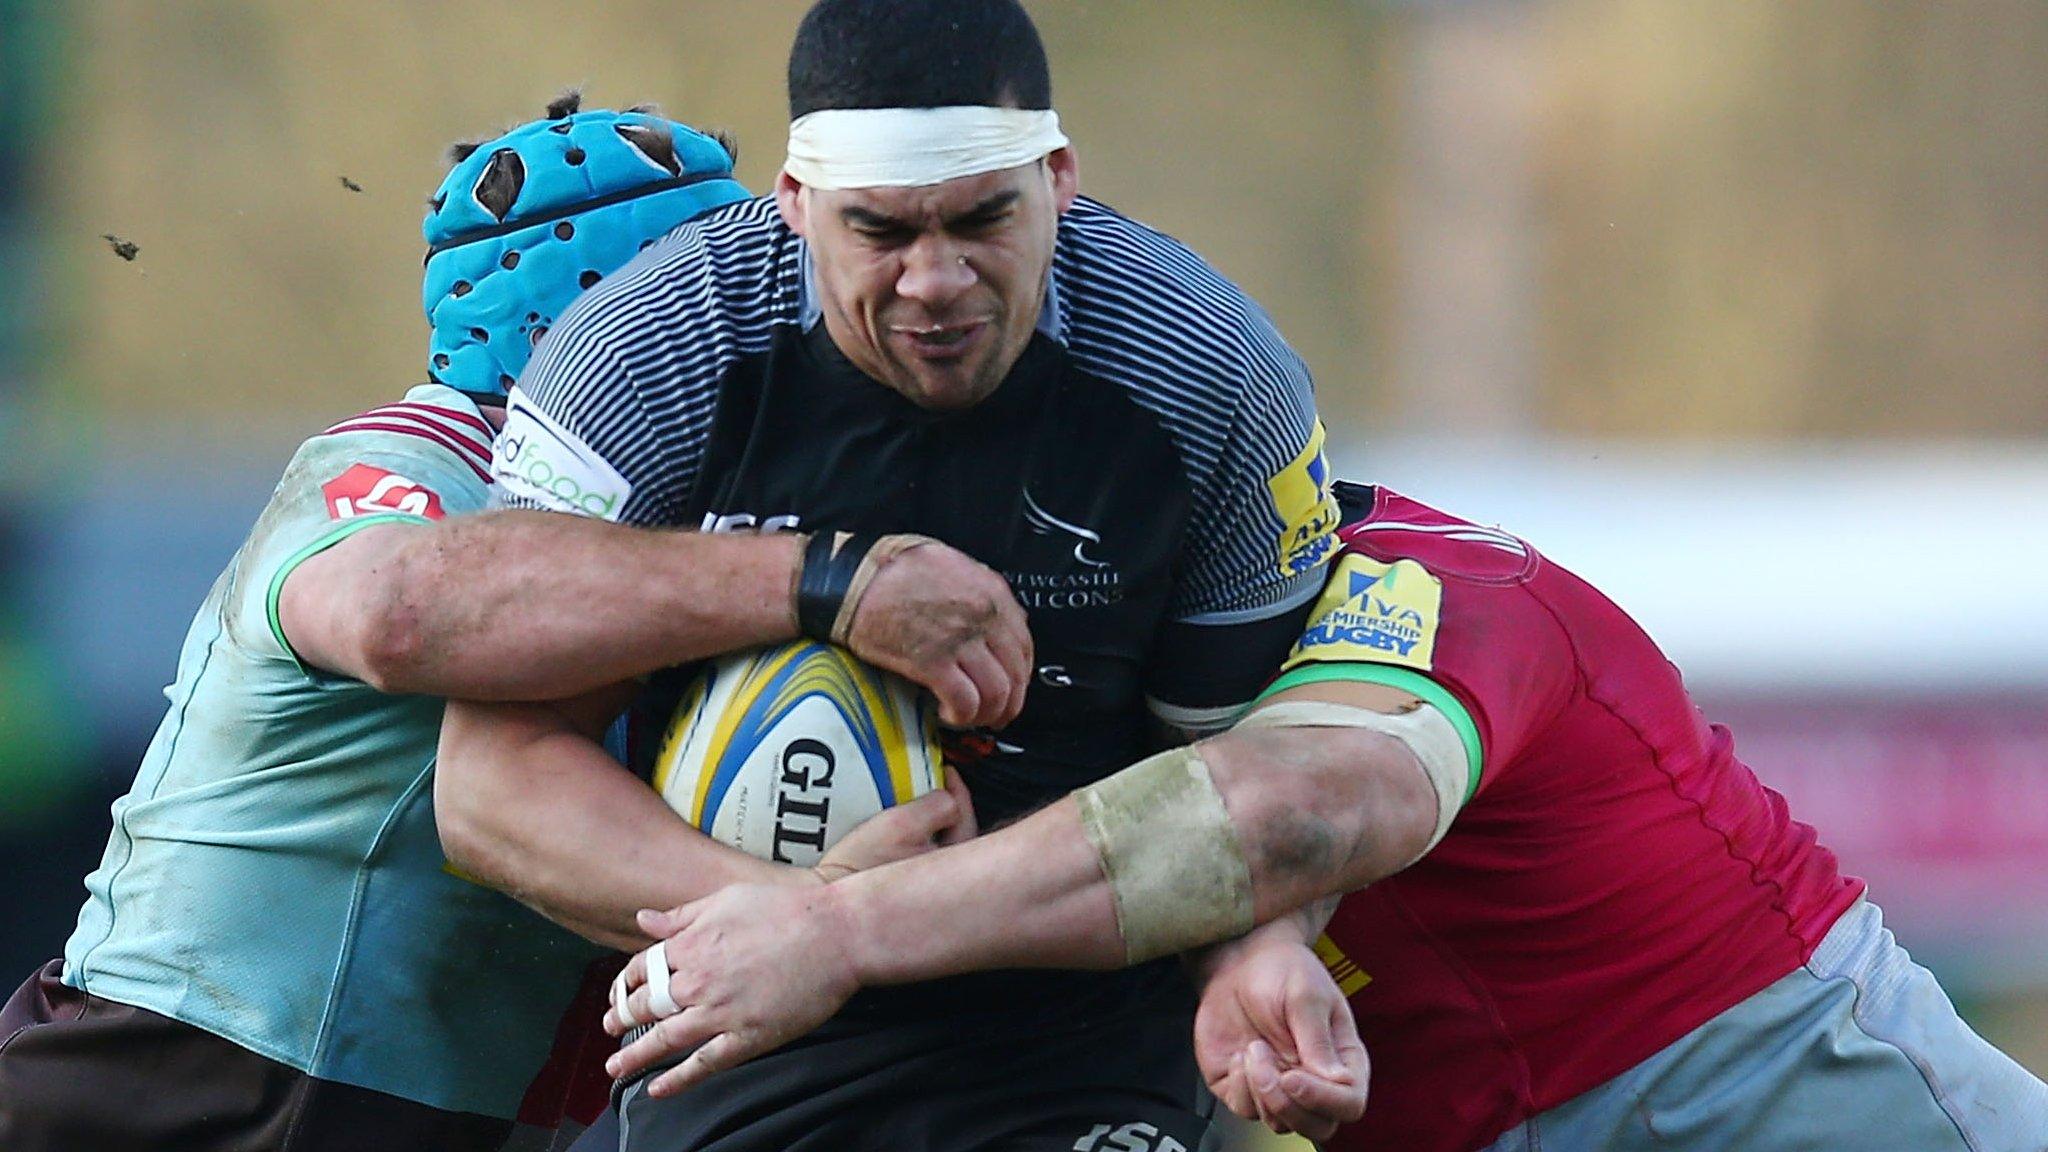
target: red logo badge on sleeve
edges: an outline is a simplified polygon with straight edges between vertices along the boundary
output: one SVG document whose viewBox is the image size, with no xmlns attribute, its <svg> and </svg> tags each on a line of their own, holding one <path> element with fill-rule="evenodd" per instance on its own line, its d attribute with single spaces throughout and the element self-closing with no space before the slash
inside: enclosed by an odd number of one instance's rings
<svg viewBox="0 0 2048 1152">
<path fill-rule="evenodd" d="M 445 516 L 438 495 L 423 486 L 400 475 L 365 464 L 355 464 L 322 487 L 331 519 L 344 520 L 374 515 L 395 514 L 411 515 L 437 520 Z"/>
</svg>

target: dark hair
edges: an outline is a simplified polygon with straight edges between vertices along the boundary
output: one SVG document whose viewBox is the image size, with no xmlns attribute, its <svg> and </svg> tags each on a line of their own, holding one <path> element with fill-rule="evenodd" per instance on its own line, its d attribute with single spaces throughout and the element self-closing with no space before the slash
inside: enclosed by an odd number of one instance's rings
<svg viewBox="0 0 2048 1152">
<path fill-rule="evenodd" d="M 787 71 L 791 119 L 822 109 L 921 108 L 957 106 L 1008 106 L 1031 110 L 1051 109 L 1051 81 L 1043 43 L 1019 0 L 819 0 L 806 15 L 795 36 Z"/>
</svg>

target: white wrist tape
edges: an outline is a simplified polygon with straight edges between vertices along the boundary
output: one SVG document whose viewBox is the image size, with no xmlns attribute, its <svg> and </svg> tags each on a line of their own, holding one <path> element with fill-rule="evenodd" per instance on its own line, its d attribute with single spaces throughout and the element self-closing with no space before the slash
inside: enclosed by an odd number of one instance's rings
<svg viewBox="0 0 2048 1152">
<path fill-rule="evenodd" d="M 1313 701 L 1287 701 L 1257 708 L 1238 724 L 1237 728 L 1330 727 L 1360 728 L 1382 733 L 1402 743 L 1415 755 L 1438 800 L 1436 824 L 1427 844 L 1403 868 L 1421 858 L 1444 837 L 1464 803 L 1471 783 L 1471 767 L 1467 748 L 1451 722 L 1439 709 L 1426 703 L 1405 713 L 1393 714 L 1336 703 Z"/>
<path fill-rule="evenodd" d="M 645 1022 L 639 1019 L 630 1007 L 626 971 L 623 967 L 611 983 L 610 996 L 611 1006 L 625 1028 L 634 1028 Z"/>
<path fill-rule="evenodd" d="M 1084 829 L 1110 885 L 1128 963 L 1138 963 L 1244 933 L 1254 926 L 1250 869 L 1207 765 L 1191 746 L 1155 755 L 1075 793 Z"/>
<path fill-rule="evenodd" d="M 670 986 L 671 974 L 666 961 L 665 948 L 666 941 L 659 941 L 644 951 L 650 1014 L 656 1021 L 680 1012 L 680 1007 L 673 998 Z"/>
<path fill-rule="evenodd" d="M 972 106 L 942 108 L 822 110 L 797 118 L 790 126 L 785 172 L 804 186 L 821 190 L 885 187 L 920 187 L 1030 164 L 1069 144 L 1054 111 Z"/>
</svg>

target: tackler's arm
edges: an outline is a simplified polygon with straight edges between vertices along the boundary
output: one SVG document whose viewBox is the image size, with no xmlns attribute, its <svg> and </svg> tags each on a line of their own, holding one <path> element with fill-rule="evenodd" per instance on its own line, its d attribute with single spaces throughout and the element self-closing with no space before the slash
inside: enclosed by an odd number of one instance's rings
<svg viewBox="0 0 2048 1152">
<path fill-rule="evenodd" d="M 659 795 L 613 760 L 595 738 L 627 699 L 622 689 L 559 705 L 449 703 L 444 721 L 435 779 L 435 810 L 441 843 L 451 865 L 467 878 L 501 890 L 550 918 L 602 944 L 625 949 L 642 946 L 647 938 L 633 923 L 636 909 L 694 899 L 734 882 L 780 883 L 809 877 L 798 870 L 754 858 L 710 839 L 673 812 Z"/>
<path fill-rule="evenodd" d="M 807 635 L 847 646 L 863 659 L 932 690 L 947 722 L 958 726 L 1005 725 L 1021 710 L 1031 665 L 1031 642 L 1023 614 L 1001 576 L 954 549 L 918 536 L 865 537 L 856 548 L 833 548 L 845 535 L 706 533 L 636 528 L 550 512 L 503 509 L 426 526 L 392 525 L 369 528 L 303 562 L 288 576 L 278 596 L 278 621 L 292 648 L 309 665 L 361 680 L 383 691 L 477 700 L 565 700 L 681 663 Z"/>
<path fill-rule="evenodd" d="M 295 568 L 277 599 L 280 622 L 294 649 L 310 665 L 361 680 L 383 691 L 483 700 L 564 700 L 689 660 L 796 637 L 791 584 L 804 541 L 795 535 L 710 534 L 642 529 L 550 512 L 504 510 L 457 518 L 427 526 L 388 525 L 361 532 Z"/>
<path fill-rule="evenodd" d="M 1015 966 L 1114 967 L 1180 952 L 1232 936 L 1321 898 L 1355 890 L 1407 866 L 1441 838 L 1467 789 L 1464 745 L 1435 708 L 1398 690 L 1367 683 L 1323 681 L 1272 696 L 1231 732 L 1141 762 L 1018 823 L 952 849 L 850 878 L 825 894 L 842 924 L 862 983 L 895 983 L 978 969 Z"/>
<path fill-rule="evenodd" d="M 1152 756 L 1017 823 L 971 841 L 802 892 L 738 887 L 684 907 L 642 914 L 639 927 L 666 940 L 658 972 L 636 957 L 622 977 L 624 1000 L 607 1019 L 613 1031 L 681 1005 L 609 1062 L 613 1075 L 629 1077 L 687 1050 L 689 1057 L 649 1084 L 656 1096 L 673 1092 L 815 1027 L 860 986 L 920 981 L 968 971 L 1016 967 L 1113 968 L 1181 952 L 1235 936 L 1318 899 L 1357 889 L 1414 861 L 1440 836 L 1464 798 L 1469 772 L 1466 748 L 1448 720 L 1414 696 L 1377 684 L 1334 680 L 1279 692 L 1231 731 L 1195 746 Z M 804 955 L 802 968 L 778 972 L 774 956 Z"/>
</svg>

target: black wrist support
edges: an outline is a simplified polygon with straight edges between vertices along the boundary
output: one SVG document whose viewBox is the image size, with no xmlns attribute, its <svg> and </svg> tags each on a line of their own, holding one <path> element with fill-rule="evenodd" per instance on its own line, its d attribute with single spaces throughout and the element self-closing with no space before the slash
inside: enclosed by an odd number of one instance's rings
<svg viewBox="0 0 2048 1152">
<path fill-rule="evenodd" d="M 803 553 L 796 591 L 796 614 L 800 633 L 824 643 L 835 643 L 834 632 L 842 607 L 863 562 L 881 539 L 878 535 L 819 531 L 809 537 Z"/>
</svg>

